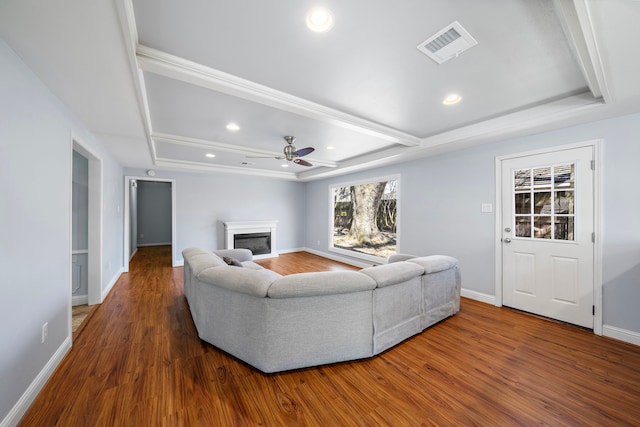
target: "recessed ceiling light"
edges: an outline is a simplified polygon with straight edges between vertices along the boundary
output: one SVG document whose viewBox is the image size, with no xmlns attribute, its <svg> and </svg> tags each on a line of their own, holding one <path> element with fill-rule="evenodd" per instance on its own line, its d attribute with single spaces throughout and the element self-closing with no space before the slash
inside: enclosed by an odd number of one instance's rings
<svg viewBox="0 0 640 427">
<path fill-rule="evenodd" d="M 289 167 L 289 164 L 285 163 L 280 165 L 282 166 L 281 167 L 285 168 Z"/>
<path fill-rule="evenodd" d="M 460 102 L 462 98 L 460 95 L 456 94 L 450 94 L 443 99 L 442 103 L 445 105 L 452 105 L 456 104 Z"/>
<path fill-rule="evenodd" d="M 215 154 L 211 153 L 206 153 L 206 155 L 205 156 L 209 158 L 214 158 L 216 157 Z"/>
<path fill-rule="evenodd" d="M 236 124 L 237 123 L 231 122 L 226 125 L 226 129 L 230 131 L 237 131 L 241 128 Z"/>
<path fill-rule="evenodd" d="M 306 24 L 309 29 L 315 32 L 325 32 L 331 29 L 333 25 L 333 19 L 332 15 L 330 11 L 324 8 L 317 7 L 312 9 L 307 13 L 306 20 Z"/>
<path fill-rule="evenodd" d="M 337 148 L 334 146 L 330 146 L 332 145 L 328 146 L 325 148 L 328 150 L 334 150 Z"/>
</svg>

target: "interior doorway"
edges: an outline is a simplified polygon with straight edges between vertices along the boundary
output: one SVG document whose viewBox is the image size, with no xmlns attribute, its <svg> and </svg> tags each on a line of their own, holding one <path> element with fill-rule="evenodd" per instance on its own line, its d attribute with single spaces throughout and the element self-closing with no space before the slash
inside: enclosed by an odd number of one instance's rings
<svg viewBox="0 0 640 427">
<path fill-rule="evenodd" d="M 100 304 L 103 300 L 102 295 L 102 225 L 103 219 L 102 215 L 103 185 L 103 171 L 102 159 L 95 153 L 79 138 L 75 135 L 72 135 L 72 143 L 71 158 L 73 158 L 73 150 L 88 160 L 87 183 L 87 247 L 86 251 L 87 255 L 87 301 L 88 305 Z M 73 188 L 73 181 L 71 185 Z"/>
<path fill-rule="evenodd" d="M 601 264 L 596 237 L 600 235 L 598 224 L 599 211 L 598 188 L 599 177 L 596 173 L 597 143 L 591 143 L 578 146 L 558 147 L 551 150 L 523 153 L 497 159 L 496 164 L 498 206 L 496 222 L 497 246 L 496 256 L 497 268 L 496 299 L 503 305 L 592 329 L 597 333 L 601 326 L 601 316 L 596 316 L 601 310 L 601 277 L 598 271 Z"/>
<path fill-rule="evenodd" d="M 125 220 L 124 235 L 124 258 L 123 263 L 125 272 L 129 272 L 129 262 L 139 246 L 138 240 L 140 235 L 138 228 L 137 221 L 138 214 L 137 197 L 138 187 L 140 183 L 166 183 L 170 185 L 171 189 L 171 205 L 170 209 L 171 223 L 171 233 L 170 242 L 161 242 L 171 244 L 171 263 L 172 267 L 178 266 L 176 262 L 177 258 L 176 253 L 176 187 L 174 179 L 155 178 L 135 176 L 125 176 L 125 203 L 124 216 Z"/>
</svg>

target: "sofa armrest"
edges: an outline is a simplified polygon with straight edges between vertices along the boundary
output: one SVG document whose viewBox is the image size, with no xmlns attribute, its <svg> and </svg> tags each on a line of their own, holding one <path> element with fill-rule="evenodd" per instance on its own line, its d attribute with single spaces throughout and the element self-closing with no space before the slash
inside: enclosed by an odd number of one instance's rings
<svg viewBox="0 0 640 427">
<path fill-rule="evenodd" d="M 252 261 L 253 257 L 252 252 L 248 249 L 224 249 L 220 250 L 216 250 L 212 252 L 220 257 L 220 258 L 227 257 L 233 258 L 241 262 L 248 261 Z"/>
<path fill-rule="evenodd" d="M 289 298 L 314 296 L 336 294 L 342 294 L 369 290 L 373 290 L 376 286 L 376 282 L 368 276 L 355 271 L 327 271 L 325 272 L 299 273 L 281 277 L 272 284 L 268 291 L 268 297 L 273 298 Z"/>
<path fill-rule="evenodd" d="M 404 262 L 393 262 L 395 263 L 370 267 L 360 270 L 360 272 L 369 276 L 376 282 L 378 288 L 389 286 L 407 281 L 424 274 L 424 268 L 416 263 Z"/>
</svg>

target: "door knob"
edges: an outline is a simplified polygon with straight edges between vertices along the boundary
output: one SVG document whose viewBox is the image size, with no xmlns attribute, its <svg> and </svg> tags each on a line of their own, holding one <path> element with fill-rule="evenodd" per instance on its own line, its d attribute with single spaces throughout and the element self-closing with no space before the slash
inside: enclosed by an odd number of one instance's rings
<svg viewBox="0 0 640 427">
<path fill-rule="evenodd" d="M 504 238 L 503 241 L 505 243 L 510 243 L 511 241 L 511 239 L 509 238 Z"/>
</svg>

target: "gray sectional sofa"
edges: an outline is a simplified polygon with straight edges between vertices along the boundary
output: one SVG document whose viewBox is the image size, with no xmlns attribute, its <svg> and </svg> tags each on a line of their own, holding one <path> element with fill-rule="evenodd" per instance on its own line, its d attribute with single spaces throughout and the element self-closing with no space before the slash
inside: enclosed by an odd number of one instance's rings
<svg viewBox="0 0 640 427">
<path fill-rule="evenodd" d="M 415 257 L 404 255 L 392 256 L 386 264 L 355 271 L 335 271 L 295 274 L 282 276 L 253 262 L 251 251 L 244 249 L 209 251 L 189 247 L 184 250 L 184 290 L 199 337 L 265 373 L 269 373 L 370 357 L 380 353 L 416 334 L 433 324 L 458 312 L 460 305 L 460 275 L 457 259 L 446 256 Z M 234 259 L 239 266 L 228 265 Z"/>
</svg>

